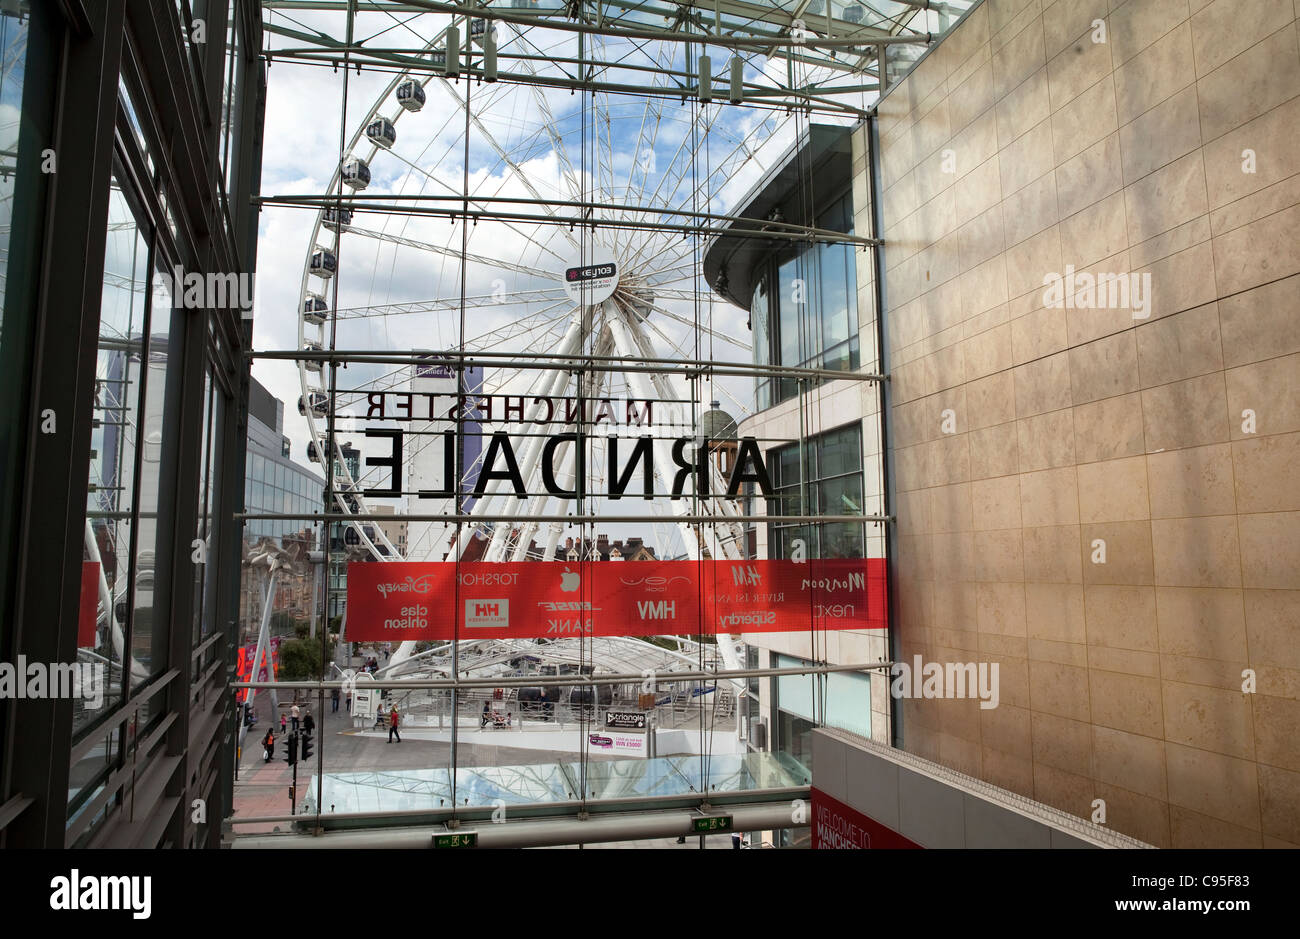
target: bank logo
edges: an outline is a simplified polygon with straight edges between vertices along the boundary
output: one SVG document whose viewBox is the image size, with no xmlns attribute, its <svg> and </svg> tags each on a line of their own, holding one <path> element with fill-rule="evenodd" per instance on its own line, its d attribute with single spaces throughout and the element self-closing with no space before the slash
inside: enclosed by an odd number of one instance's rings
<svg viewBox="0 0 1300 939">
<path fill-rule="evenodd" d="M 507 628 L 509 624 L 509 600 L 504 598 L 472 599 L 466 600 L 465 615 L 465 628 Z"/>
</svg>

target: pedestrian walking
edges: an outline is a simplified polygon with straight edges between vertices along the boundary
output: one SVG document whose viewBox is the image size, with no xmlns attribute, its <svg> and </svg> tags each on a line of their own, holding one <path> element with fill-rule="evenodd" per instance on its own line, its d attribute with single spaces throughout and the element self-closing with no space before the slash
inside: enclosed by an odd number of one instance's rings
<svg viewBox="0 0 1300 939">
<path fill-rule="evenodd" d="M 287 724 L 287 719 L 286 715 L 282 711 L 280 718 L 281 730 L 282 734 L 286 732 Z"/>
<path fill-rule="evenodd" d="M 300 716 L 300 707 L 295 703 L 291 708 L 290 714 L 291 718 L 292 729 L 295 733 L 299 730 Z"/>
<path fill-rule="evenodd" d="M 481 729 L 487 726 L 490 719 L 490 706 L 489 702 L 484 700 L 481 716 Z"/>
<path fill-rule="evenodd" d="M 346 695 L 346 709 L 349 714 L 352 700 L 352 693 L 349 691 Z"/>
<path fill-rule="evenodd" d="M 402 741 L 398 731 L 400 720 L 398 712 L 395 706 L 391 710 L 389 717 L 389 738 L 388 742 L 391 743 L 395 735 L 398 743 Z"/>
<path fill-rule="evenodd" d="M 306 735 L 310 736 L 314 732 L 315 724 L 314 719 L 309 709 L 308 709 L 303 720 L 303 725 Z"/>
<path fill-rule="evenodd" d="M 264 747 L 264 761 L 269 763 L 273 757 L 275 740 L 273 729 L 269 728 L 263 741 Z"/>
<path fill-rule="evenodd" d="M 341 696 L 340 691 L 338 688 L 332 690 L 331 694 L 332 712 L 337 712 Z"/>
</svg>

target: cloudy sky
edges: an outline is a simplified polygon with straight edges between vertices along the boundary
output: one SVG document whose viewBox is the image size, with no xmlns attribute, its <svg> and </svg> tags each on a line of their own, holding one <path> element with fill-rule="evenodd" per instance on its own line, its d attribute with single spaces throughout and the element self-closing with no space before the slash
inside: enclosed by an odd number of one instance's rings
<svg viewBox="0 0 1300 939">
<path fill-rule="evenodd" d="M 396 119 L 397 145 L 373 155 L 368 194 L 455 196 L 467 190 L 474 196 L 552 200 L 584 198 L 607 204 L 729 212 L 791 143 L 808 118 L 765 109 L 714 104 L 704 107 L 640 95 L 592 96 L 503 82 L 469 87 L 471 121 L 467 148 L 464 100 L 468 83 L 435 79 L 427 85 L 428 103 L 419 113 L 403 113 L 389 90 L 394 74 L 350 71 L 344 109 L 344 72 L 277 58 L 269 69 L 262 195 L 327 194 L 338 163 L 341 129 L 350 142 L 373 114 Z M 697 274 L 698 255 L 680 235 L 600 228 L 594 234 L 530 221 L 484 221 L 469 228 L 464 271 L 460 262 L 464 227 L 443 217 L 358 212 L 339 246 L 340 272 L 335 284 L 305 275 L 317 220 L 314 208 L 266 207 L 261 211 L 254 344 L 258 350 L 298 349 L 303 288 L 321 292 L 338 310 L 357 311 L 338 318 L 337 349 L 399 350 L 456 348 L 462 340 L 496 351 L 552 352 L 573 311 L 562 297 L 561 271 L 595 243 L 622 259 L 621 270 L 660 286 L 646 331 L 656 353 L 670 358 L 696 354 L 696 319 L 737 344 L 699 333 L 702 357 L 749 361 L 747 314 L 714 296 Z M 497 32 L 504 70 L 555 71 L 550 58 L 577 55 L 576 35 L 500 26 Z M 295 458 L 304 462 L 309 426 L 296 412 L 302 382 L 292 362 L 256 360 L 252 373 L 285 403 L 285 428 Z M 376 35 L 370 44 L 420 47 L 448 21 L 429 14 L 404 21 L 373 13 L 358 18 L 357 35 Z M 715 395 L 738 419 L 753 407 L 753 382 L 737 379 L 697 391 L 704 409 Z M 599 50 L 629 64 L 671 63 L 680 50 L 625 44 Z M 338 374 L 341 389 L 380 384 L 396 388 L 395 367 L 352 367 Z M 341 20 L 324 15 L 271 15 L 279 24 L 341 34 Z M 509 393 L 522 394 L 537 373 L 503 371 L 488 380 Z M 506 211 L 572 213 L 566 206 L 507 204 Z M 492 339 L 491 332 L 524 322 L 537 329 Z M 666 81 L 664 75 L 628 72 L 610 80 Z M 364 136 L 346 153 L 370 158 L 372 148 Z M 714 49 L 714 74 L 724 74 L 728 52 Z M 320 228 L 314 243 L 333 248 L 335 234 Z M 463 278 L 468 310 L 462 327 L 459 309 Z M 273 50 L 290 42 L 273 34 L 267 43 Z M 505 59 L 508 50 L 535 57 L 525 61 Z M 609 393 L 624 394 L 621 378 L 615 379 Z M 615 207 L 600 216 L 621 217 Z"/>
</svg>

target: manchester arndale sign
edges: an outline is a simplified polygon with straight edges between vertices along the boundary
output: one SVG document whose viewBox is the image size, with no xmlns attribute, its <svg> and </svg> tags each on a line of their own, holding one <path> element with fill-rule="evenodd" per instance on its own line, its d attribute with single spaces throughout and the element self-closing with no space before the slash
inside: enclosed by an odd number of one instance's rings
<svg viewBox="0 0 1300 939">
<path fill-rule="evenodd" d="M 676 500 L 693 495 L 708 497 L 712 494 L 709 448 L 693 437 L 655 438 L 649 435 L 632 438 L 612 436 L 604 437 L 607 453 L 606 493 L 581 492 L 582 496 L 600 496 L 615 500 L 625 496 L 639 467 L 642 481 L 641 499 L 656 499 L 653 487 L 656 472 L 666 469 L 655 465 L 656 442 L 663 444 L 670 462 L 664 477 L 671 476 L 670 498 Z M 567 432 L 548 436 L 540 454 L 541 481 L 546 494 L 561 499 L 576 500 L 580 494 L 576 484 L 568 489 L 557 482 L 565 446 L 575 447 L 574 481 L 585 480 L 588 452 L 593 435 L 589 433 Z M 471 495 L 479 499 L 494 481 L 506 485 L 519 500 L 529 498 L 513 440 L 505 430 L 492 432 Z M 742 437 L 737 442 L 736 459 L 720 496 L 738 498 L 744 482 L 754 483 L 765 498 L 772 495 L 771 481 L 762 452 L 755 437 Z M 397 498 L 403 495 L 400 483 L 404 476 L 405 431 L 401 430 L 368 428 L 364 431 L 365 437 L 389 439 L 390 451 L 386 456 L 367 456 L 365 465 L 391 469 L 390 486 L 362 490 L 367 497 Z M 455 497 L 457 430 L 443 431 L 443 488 L 418 490 L 416 496 L 422 500 Z"/>
</svg>

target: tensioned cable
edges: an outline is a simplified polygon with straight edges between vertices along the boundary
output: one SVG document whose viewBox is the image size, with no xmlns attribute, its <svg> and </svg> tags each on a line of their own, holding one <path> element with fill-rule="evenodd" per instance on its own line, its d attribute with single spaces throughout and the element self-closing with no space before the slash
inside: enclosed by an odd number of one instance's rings
<svg viewBox="0 0 1300 939">
<path fill-rule="evenodd" d="M 463 350 L 466 337 L 467 262 L 469 229 L 469 170 L 471 123 L 471 95 L 473 83 L 467 73 L 464 110 L 464 146 L 462 176 L 462 189 L 464 214 L 461 219 L 462 235 L 460 266 L 460 294 L 458 330 L 458 347 Z M 451 723 L 450 786 L 453 817 L 455 819 L 458 759 L 459 697 L 457 689 L 451 691 Z M 463 554 L 461 538 L 465 535 L 461 517 L 465 513 L 461 491 L 464 484 L 464 450 L 463 441 L 456 446 L 456 495 L 457 517 L 456 528 L 457 574 Z M 456 678 L 460 679 L 459 656 L 461 604 L 460 589 L 461 579 L 458 575 L 455 579 L 453 615 L 452 671 Z M 463 360 L 457 370 L 459 393 L 465 394 L 465 368 Z M 472 44 L 469 40 L 469 19 L 463 19 L 466 33 L 466 57 L 472 61 Z"/>
<path fill-rule="evenodd" d="M 326 506 L 334 507 L 336 495 L 334 485 L 336 463 L 343 463 L 343 454 L 337 448 L 337 416 L 338 360 L 333 358 L 330 363 L 329 398 L 327 421 L 326 446 L 322 447 L 326 473 Z M 347 116 L 350 72 L 349 63 L 350 52 L 345 52 L 339 118 L 338 199 L 335 205 L 338 218 L 342 219 L 344 178 L 342 168 L 347 157 Z M 332 558 L 330 531 L 333 526 L 328 521 L 322 523 L 325 564 L 325 614 L 321 638 L 321 676 L 325 675 L 328 659 L 330 597 Z M 331 309 L 338 309 L 341 274 L 342 225 L 334 232 L 335 275 L 332 279 Z M 324 761 L 324 733 L 317 744 L 316 827 L 320 825 L 323 797 Z M 350 4 L 347 11 L 347 37 L 349 49 L 352 44 L 355 16 L 354 5 Z M 330 353 L 337 352 L 338 318 L 331 316 Z M 324 721 L 324 686 L 318 692 L 318 709 Z M 347 525 L 338 524 L 341 541 Z"/>
</svg>

